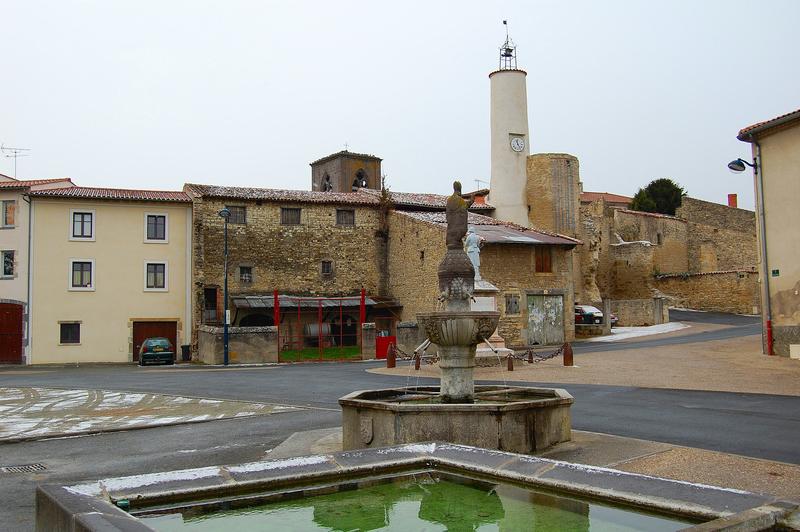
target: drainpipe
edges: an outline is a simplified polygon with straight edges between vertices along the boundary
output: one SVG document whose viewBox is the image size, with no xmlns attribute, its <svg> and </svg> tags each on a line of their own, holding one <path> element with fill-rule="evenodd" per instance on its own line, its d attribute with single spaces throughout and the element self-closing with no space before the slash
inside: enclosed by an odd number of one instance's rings
<svg viewBox="0 0 800 532">
<path fill-rule="evenodd" d="M 762 303 L 765 320 L 764 331 L 766 338 L 767 355 L 774 356 L 773 346 L 773 342 L 769 280 L 770 273 L 768 263 L 764 207 L 763 176 L 763 165 L 761 157 L 761 146 L 751 134 L 750 141 L 753 145 L 754 167 L 754 174 L 756 186 L 756 192 L 757 210 L 759 214 L 759 228 L 761 248 L 762 266 L 762 275 L 764 290 Z"/>
<path fill-rule="evenodd" d="M 33 222 L 32 201 L 29 195 L 23 194 L 23 200 L 28 203 L 28 245 L 27 254 L 27 292 L 26 301 L 27 318 L 25 326 L 25 336 L 27 343 L 27 348 L 26 365 L 30 365 L 32 349 L 30 331 L 31 331 L 32 305 L 32 281 L 31 268 L 32 262 L 31 258 L 32 252 L 32 230 Z"/>
</svg>

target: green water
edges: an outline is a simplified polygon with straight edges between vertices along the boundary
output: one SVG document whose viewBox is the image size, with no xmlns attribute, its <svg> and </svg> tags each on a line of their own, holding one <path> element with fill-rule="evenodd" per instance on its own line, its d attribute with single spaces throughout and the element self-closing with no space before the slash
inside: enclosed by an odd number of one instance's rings
<svg viewBox="0 0 800 532">
<path fill-rule="evenodd" d="M 536 492 L 504 484 L 496 485 L 439 479 L 424 475 L 415 479 L 405 479 L 357 489 L 233 510 L 189 516 L 178 513 L 158 516 L 140 517 L 147 525 L 159 531 L 324 531 L 467 531 L 630 531 L 635 530 L 658 531 L 674 531 L 688 526 L 689 522 L 634 512 L 610 506 Z"/>
</svg>

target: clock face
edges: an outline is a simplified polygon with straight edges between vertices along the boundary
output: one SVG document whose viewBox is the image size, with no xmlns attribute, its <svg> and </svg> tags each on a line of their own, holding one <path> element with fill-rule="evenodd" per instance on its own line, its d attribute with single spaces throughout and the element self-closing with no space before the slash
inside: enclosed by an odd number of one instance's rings
<svg viewBox="0 0 800 532">
<path fill-rule="evenodd" d="M 525 142 L 523 138 L 519 137 L 514 137 L 511 141 L 511 148 L 516 152 L 522 152 L 525 147 Z"/>
</svg>

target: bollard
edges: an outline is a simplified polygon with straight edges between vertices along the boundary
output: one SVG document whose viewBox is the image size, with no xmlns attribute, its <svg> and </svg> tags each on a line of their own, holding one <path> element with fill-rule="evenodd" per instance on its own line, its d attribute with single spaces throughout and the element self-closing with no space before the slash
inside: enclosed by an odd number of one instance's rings
<svg viewBox="0 0 800 532">
<path fill-rule="evenodd" d="M 419 355 L 414 355 L 415 360 L 414 362 L 415 370 L 420 370 L 421 356 Z"/>
<path fill-rule="evenodd" d="M 390 344 L 387 354 L 386 363 L 386 368 L 396 368 L 396 352 L 394 344 Z"/>
<path fill-rule="evenodd" d="M 573 366 L 573 352 L 571 347 L 571 343 L 566 342 L 563 347 L 563 366 Z"/>
<path fill-rule="evenodd" d="M 514 370 L 513 361 L 513 357 L 510 355 L 508 355 L 507 358 L 507 369 L 508 371 L 512 371 Z"/>
<path fill-rule="evenodd" d="M 528 363 L 533 363 L 533 353 L 532 349 L 528 349 L 527 356 L 528 354 L 528 360 L 527 358 Z"/>
</svg>

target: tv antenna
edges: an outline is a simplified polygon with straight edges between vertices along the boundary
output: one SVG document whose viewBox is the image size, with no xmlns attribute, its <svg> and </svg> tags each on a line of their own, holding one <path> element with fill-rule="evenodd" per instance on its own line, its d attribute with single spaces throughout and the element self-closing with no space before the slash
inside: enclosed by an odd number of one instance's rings
<svg viewBox="0 0 800 532">
<path fill-rule="evenodd" d="M 22 153 L 31 151 L 31 149 L 11 147 L 0 144 L 0 152 L 2 152 L 3 156 L 7 158 L 14 158 L 14 173 L 13 177 L 16 179 L 17 175 L 17 158 L 22 157 L 30 156 L 30 153 Z"/>
<path fill-rule="evenodd" d="M 480 188 L 481 190 L 481 184 L 485 184 L 486 186 L 486 188 L 488 188 L 490 184 L 488 181 L 486 181 L 479 179 L 474 179 L 479 190 Z"/>
</svg>

